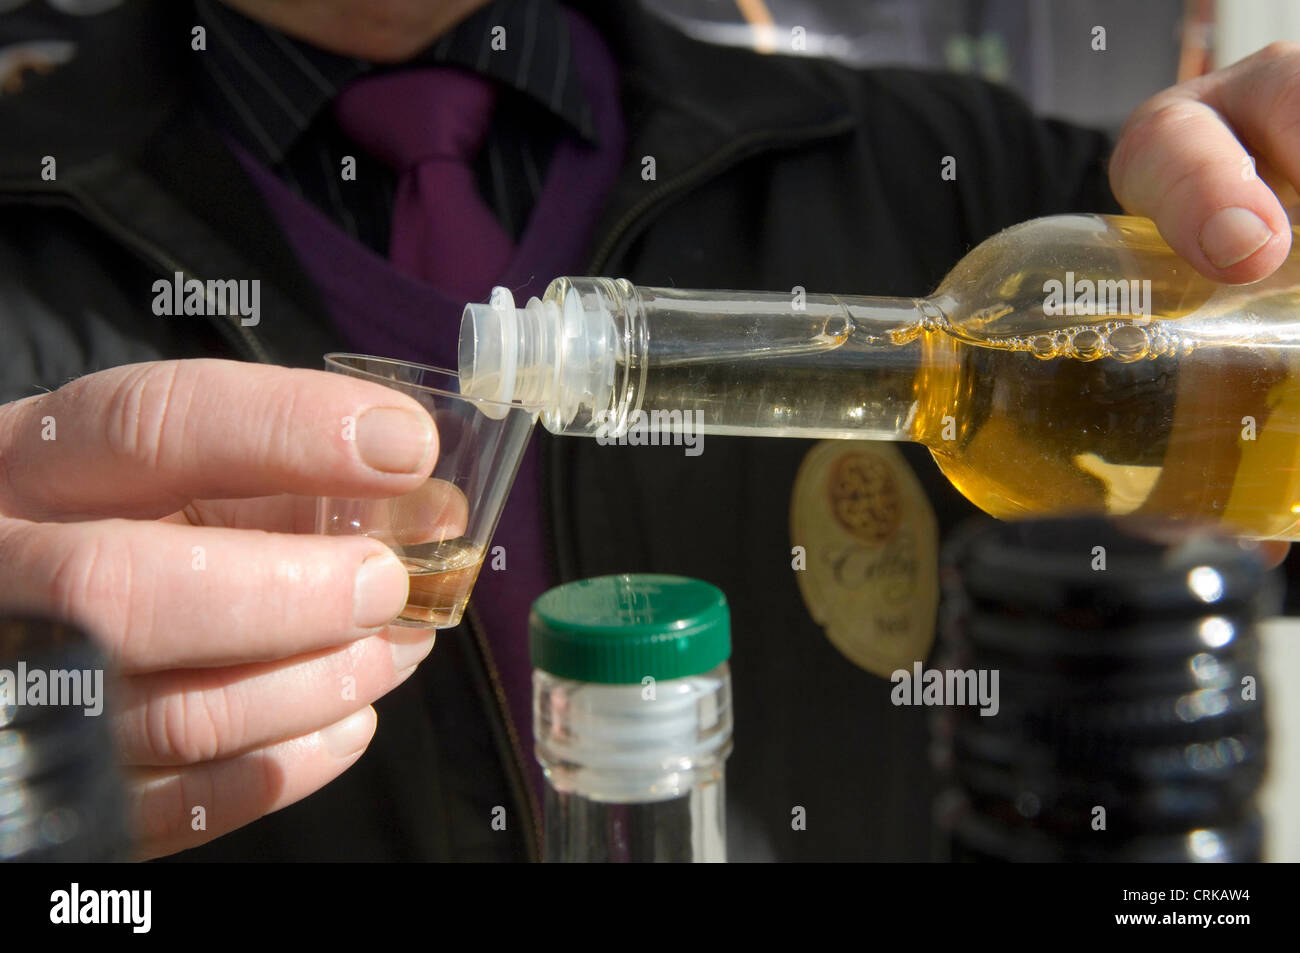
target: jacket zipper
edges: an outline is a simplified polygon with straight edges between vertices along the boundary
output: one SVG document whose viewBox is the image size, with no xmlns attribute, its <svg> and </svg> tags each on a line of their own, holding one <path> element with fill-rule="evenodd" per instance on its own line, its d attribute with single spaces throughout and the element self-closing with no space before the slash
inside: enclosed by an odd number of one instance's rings
<svg viewBox="0 0 1300 953">
<path fill-rule="evenodd" d="M 542 848 L 540 810 L 528 779 L 521 743 L 514 726 L 501 680 L 484 633 L 485 629 L 474 605 L 470 603 L 466 608 L 470 630 L 478 653 L 485 669 L 495 702 L 497 714 L 501 721 L 511 753 L 509 777 L 515 800 L 524 805 L 524 821 L 528 859 L 535 862 L 540 859 Z"/>
<path fill-rule="evenodd" d="M 599 274 L 619 242 L 638 220 L 664 199 L 744 158 L 772 147 L 790 147 L 812 139 L 825 138 L 851 130 L 858 123 L 854 116 L 843 116 L 820 125 L 806 128 L 793 133 L 778 133 L 762 130 L 739 137 L 689 169 L 652 190 L 627 210 L 611 229 L 592 256 L 586 274 Z"/>
</svg>

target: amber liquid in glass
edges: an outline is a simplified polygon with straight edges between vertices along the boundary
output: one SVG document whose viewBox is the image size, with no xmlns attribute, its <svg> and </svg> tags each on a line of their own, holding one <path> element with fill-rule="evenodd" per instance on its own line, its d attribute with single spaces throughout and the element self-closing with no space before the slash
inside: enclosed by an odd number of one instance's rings
<svg viewBox="0 0 1300 953">
<path fill-rule="evenodd" d="M 407 605 L 395 622 L 401 624 L 447 628 L 459 623 L 482 564 L 484 550 L 462 538 L 442 542 L 402 547 L 400 558 L 408 570 L 410 587 Z"/>
</svg>

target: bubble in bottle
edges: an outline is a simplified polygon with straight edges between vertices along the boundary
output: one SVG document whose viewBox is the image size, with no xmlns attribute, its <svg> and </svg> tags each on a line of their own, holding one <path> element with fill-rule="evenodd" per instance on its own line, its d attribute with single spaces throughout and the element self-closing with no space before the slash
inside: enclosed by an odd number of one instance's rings
<svg viewBox="0 0 1300 953">
<path fill-rule="evenodd" d="M 1134 325 L 1122 325 L 1109 332 L 1108 343 L 1111 354 L 1116 360 L 1125 363 L 1135 362 L 1149 355 L 1150 341 L 1145 328 Z"/>
<path fill-rule="evenodd" d="M 1072 336 L 1071 341 L 1073 352 L 1073 356 L 1082 361 L 1093 361 L 1105 356 L 1107 349 L 1107 342 L 1103 334 L 1096 329 L 1090 328 L 1083 328 Z"/>
<path fill-rule="evenodd" d="M 1036 335 L 1029 343 L 1029 349 L 1033 356 L 1042 360 L 1047 360 L 1055 357 L 1059 352 L 1053 335 Z"/>
</svg>

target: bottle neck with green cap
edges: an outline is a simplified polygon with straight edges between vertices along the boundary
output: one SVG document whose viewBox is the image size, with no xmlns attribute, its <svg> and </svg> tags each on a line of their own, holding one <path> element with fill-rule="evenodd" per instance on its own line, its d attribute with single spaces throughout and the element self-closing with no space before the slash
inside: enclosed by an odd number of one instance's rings
<svg viewBox="0 0 1300 953">
<path fill-rule="evenodd" d="M 536 753 L 546 775 L 545 858 L 549 861 L 628 862 L 646 861 L 725 862 L 724 764 L 731 749 L 732 717 L 728 660 L 730 649 L 729 615 L 724 595 L 712 585 L 682 577 L 651 575 L 622 575 L 582 581 L 555 588 L 535 602 L 530 620 Z"/>
</svg>

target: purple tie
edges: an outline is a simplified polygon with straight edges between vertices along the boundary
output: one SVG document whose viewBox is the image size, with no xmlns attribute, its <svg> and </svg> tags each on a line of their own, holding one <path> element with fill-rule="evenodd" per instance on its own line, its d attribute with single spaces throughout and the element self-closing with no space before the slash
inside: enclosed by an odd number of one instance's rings
<svg viewBox="0 0 1300 953">
<path fill-rule="evenodd" d="M 482 147 L 492 114 L 496 91 L 489 81 L 456 68 L 419 69 L 363 78 L 351 84 L 335 99 L 335 116 L 344 133 L 399 174 L 391 229 L 390 257 L 395 267 L 463 300 L 478 300 L 505 272 L 513 251 L 512 241 L 479 194 L 471 162 Z"/>
</svg>

